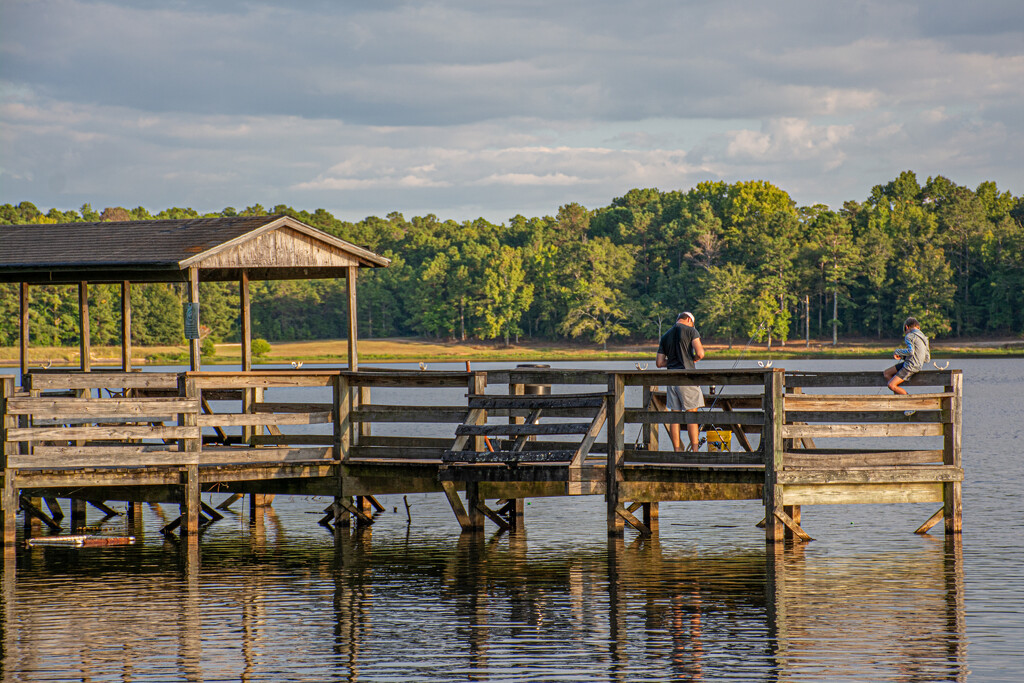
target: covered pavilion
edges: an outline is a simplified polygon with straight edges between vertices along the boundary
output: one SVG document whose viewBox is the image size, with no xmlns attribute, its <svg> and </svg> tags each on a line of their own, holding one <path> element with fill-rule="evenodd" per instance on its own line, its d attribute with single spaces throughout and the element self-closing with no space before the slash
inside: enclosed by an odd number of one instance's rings
<svg viewBox="0 0 1024 683">
<path fill-rule="evenodd" d="M 130 284 L 141 282 L 186 282 L 185 329 L 192 371 L 200 368 L 199 312 L 200 308 L 199 283 L 210 281 L 238 281 L 240 297 L 242 371 L 252 370 L 249 280 L 345 278 L 348 304 L 348 369 L 358 370 L 356 284 L 359 267 L 386 267 L 391 260 L 284 215 L 184 219 L 12 225 L 0 226 L 0 282 L 20 283 L 20 369 L 23 384 L 28 371 L 30 286 L 44 284 L 77 284 L 79 289 L 80 361 L 82 372 L 91 370 L 88 289 L 90 283 L 121 283 L 122 319 L 121 331 L 122 371 L 132 370 L 131 315 Z"/>
</svg>

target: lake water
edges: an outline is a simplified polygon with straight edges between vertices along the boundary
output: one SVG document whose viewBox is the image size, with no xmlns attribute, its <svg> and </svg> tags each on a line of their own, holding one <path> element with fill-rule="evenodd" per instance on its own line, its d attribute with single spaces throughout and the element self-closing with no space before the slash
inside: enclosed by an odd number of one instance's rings
<svg viewBox="0 0 1024 683">
<path fill-rule="evenodd" d="M 1024 679 L 1024 466 L 1020 450 L 1024 360 L 953 360 L 964 372 L 964 529 L 961 543 L 945 543 L 940 524 L 926 537 L 911 533 L 937 505 L 803 507 L 803 527 L 817 540 L 776 555 L 765 551 L 759 502 L 661 503 L 661 537 L 642 543 L 627 529 L 624 543 L 606 539 L 604 501 L 599 497 L 532 499 L 526 507 L 526 532 L 463 537 L 442 494 L 380 497 L 387 509 L 370 529 L 334 536 L 316 523 L 328 500 L 279 497 L 254 527 L 241 501 L 225 519 L 208 527 L 190 563 L 188 546 L 165 540 L 157 531 L 177 506 L 145 506 L 141 540 L 136 546 L 98 549 L 17 548 L 15 573 L 4 565 L 1 663 L 4 681 L 642 681 L 646 680 L 825 681 L 1019 681 Z M 786 369 L 881 370 L 885 361 L 785 361 Z M 103 533 L 123 533 L 126 523 L 117 518 L 103 524 Z M 632 370 L 633 362 L 586 364 Z M 90 508 L 90 525 L 101 515 Z"/>
</svg>

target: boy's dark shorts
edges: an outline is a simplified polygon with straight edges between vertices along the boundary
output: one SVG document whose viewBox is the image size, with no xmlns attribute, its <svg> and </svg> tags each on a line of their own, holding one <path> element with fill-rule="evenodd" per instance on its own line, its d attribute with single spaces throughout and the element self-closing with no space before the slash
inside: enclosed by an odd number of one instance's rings
<svg viewBox="0 0 1024 683">
<path fill-rule="evenodd" d="M 902 362 L 897 363 L 895 367 L 897 371 L 896 376 L 900 378 L 905 381 L 915 374 L 917 374 L 905 368 L 905 361 L 900 361 Z"/>
</svg>

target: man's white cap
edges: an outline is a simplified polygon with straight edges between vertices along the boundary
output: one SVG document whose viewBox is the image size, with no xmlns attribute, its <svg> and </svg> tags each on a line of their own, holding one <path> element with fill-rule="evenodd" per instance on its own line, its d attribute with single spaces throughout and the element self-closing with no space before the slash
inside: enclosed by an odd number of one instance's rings
<svg viewBox="0 0 1024 683">
<path fill-rule="evenodd" d="M 688 318 L 695 322 L 695 317 L 692 313 L 688 311 L 684 311 L 677 316 L 677 319 Z"/>
</svg>

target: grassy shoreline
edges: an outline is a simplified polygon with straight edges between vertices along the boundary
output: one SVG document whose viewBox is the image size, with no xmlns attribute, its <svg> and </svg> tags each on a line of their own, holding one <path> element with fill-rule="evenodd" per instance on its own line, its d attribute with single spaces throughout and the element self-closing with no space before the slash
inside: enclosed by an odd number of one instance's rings
<svg viewBox="0 0 1024 683">
<path fill-rule="evenodd" d="M 591 344 L 557 343 L 521 343 L 508 346 L 478 342 L 445 342 L 416 339 L 368 339 L 359 341 L 359 357 L 362 362 L 558 361 L 627 360 L 653 358 L 657 347 L 655 343 L 636 345 L 609 345 L 607 349 Z M 765 344 L 736 344 L 730 349 L 726 345 L 705 344 L 709 358 L 732 359 L 756 356 L 767 359 L 838 359 L 887 357 L 900 340 L 844 341 L 833 347 L 830 340 L 812 340 L 809 347 L 801 339 L 782 346 L 774 343 L 770 351 Z M 321 340 L 317 341 L 272 343 L 271 352 L 256 361 L 262 364 L 276 364 L 293 362 L 341 364 L 347 362 L 347 342 L 343 340 Z M 1024 341 L 1017 339 L 971 339 L 932 342 L 932 353 L 935 358 L 1007 358 L 1024 357 Z M 133 348 L 133 361 L 138 365 L 166 365 L 187 362 L 188 354 L 186 345 Z M 30 366 L 73 367 L 79 365 L 78 347 L 32 347 L 29 351 Z M 230 365 L 240 363 L 240 344 L 216 344 L 216 356 L 203 359 L 204 365 Z M 120 347 L 99 346 L 92 349 L 92 365 L 120 365 Z M 18 365 L 18 348 L 0 346 L 0 366 Z"/>
</svg>

